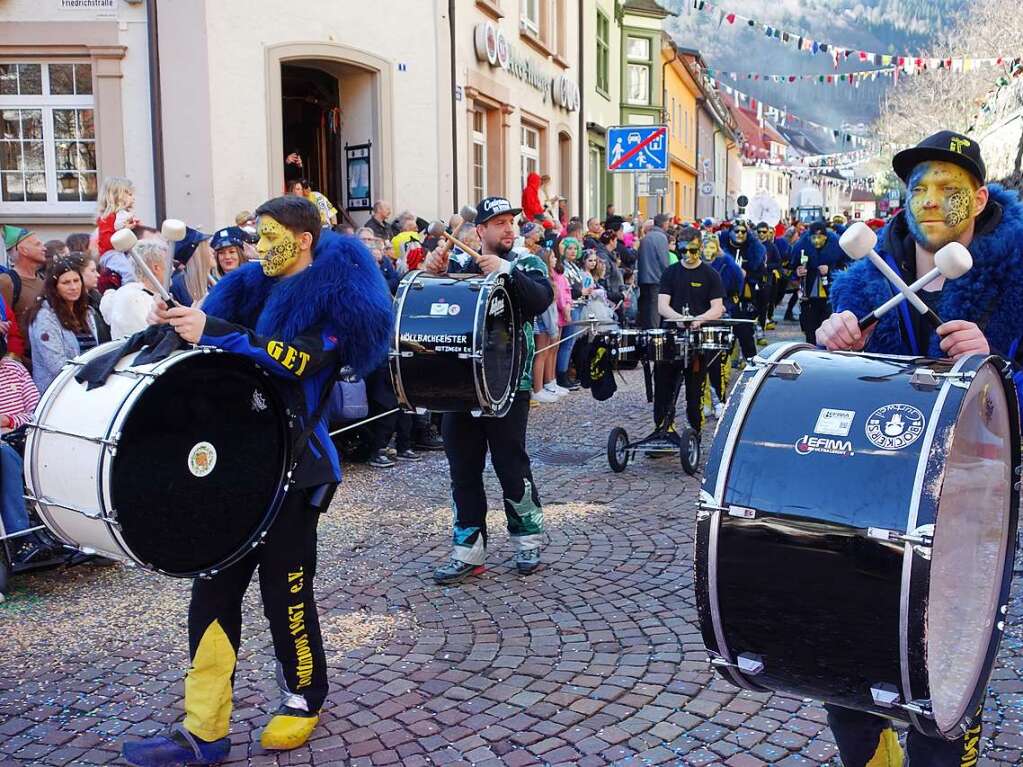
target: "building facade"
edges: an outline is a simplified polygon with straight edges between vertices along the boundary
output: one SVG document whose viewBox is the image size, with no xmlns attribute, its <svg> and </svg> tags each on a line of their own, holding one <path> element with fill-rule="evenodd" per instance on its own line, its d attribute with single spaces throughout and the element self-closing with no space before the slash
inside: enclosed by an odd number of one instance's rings
<svg viewBox="0 0 1023 767">
<path fill-rule="evenodd" d="M 698 81 L 699 76 L 692 67 L 693 58 L 672 41 L 665 33 L 662 38 L 661 52 L 664 92 L 662 99 L 669 139 L 669 194 L 665 209 L 676 218 L 693 220 L 697 215 L 698 175 L 697 161 L 700 127 L 698 115 L 702 89 Z"/>
<path fill-rule="evenodd" d="M 620 119 L 621 87 L 621 14 L 618 0 L 585 0 L 582 4 L 582 42 L 585 122 L 586 134 L 586 159 L 583 170 L 584 186 L 586 192 L 584 218 L 596 217 L 603 220 L 609 203 L 614 202 L 615 188 L 614 175 L 606 170 L 607 129 L 617 125 Z"/>
</svg>

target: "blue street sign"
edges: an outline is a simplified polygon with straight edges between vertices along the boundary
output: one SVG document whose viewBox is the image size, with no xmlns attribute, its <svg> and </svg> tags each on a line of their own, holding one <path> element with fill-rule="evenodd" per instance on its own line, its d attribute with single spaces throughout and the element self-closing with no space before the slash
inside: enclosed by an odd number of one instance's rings
<svg viewBox="0 0 1023 767">
<path fill-rule="evenodd" d="M 663 125 L 655 126 L 623 126 L 609 128 L 607 136 L 607 170 L 614 172 L 662 172 L 668 170 L 668 146 L 667 127 Z"/>
</svg>

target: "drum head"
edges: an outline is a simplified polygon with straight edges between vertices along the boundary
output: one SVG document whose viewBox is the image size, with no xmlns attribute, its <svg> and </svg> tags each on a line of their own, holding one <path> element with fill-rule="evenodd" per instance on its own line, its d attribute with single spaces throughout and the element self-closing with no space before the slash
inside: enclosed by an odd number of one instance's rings
<svg viewBox="0 0 1023 767">
<path fill-rule="evenodd" d="M 516 346 L 517 338 L 514 314 L 510 297 L 506 289 L 501 285 L 496 284 L 488 299 L 481 330 L 481 347 L 483 358 L 482 370 L 485 390 L 495 408 L 503 404 L 517 384 Z"/>
<path fill-rule="evenodd" d="M 218 353 L 189 356 L 165 369 L 136 400 L 122 426 L 110 481 L 112 506 L 116 509 L 124 542 L 141 562 L 170 575 L 188 576 L 223 566 L 248 547 L 269 524 L 278 504 L 290 447 L 284 409 L 268 377 L 254 363 L 236 355 Z"/>
<path fill-rule="evenodd" d="M 949 449 L 933 543 L 927 618 L 927 654 L 928 676 L 935 723 L 943 733 L 951 733 L 967 716 L 973 716 L 980 688 L 985 685 L 993 658 L 992 640 L 1002 598 L 1007 551 L 1011 546 L 1013 475 L 1011 425 L 1008 402 L 1000 377 L 992 365 L 981 366 L 962 406 Z"/>
</svg>

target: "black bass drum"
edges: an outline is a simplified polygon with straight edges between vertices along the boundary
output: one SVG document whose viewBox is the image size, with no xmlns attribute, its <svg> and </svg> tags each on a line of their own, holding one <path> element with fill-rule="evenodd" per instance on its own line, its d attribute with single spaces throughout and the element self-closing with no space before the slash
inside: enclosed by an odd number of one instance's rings
<svg viewBox="0 0 1023 767">
<path fill-rule="evenodd" d="M 710 451 L 698 514 L 695 559 L 696 596 L 702 634 L 712 663 L 728 681 L 747 689 L 789 692 L 907 722 L 926 734 L 956 740 L 975 722 L 1004 629 L 1016 542 L 1019 499 L 1020 431 L 1017 395 L 1003 359 L 975 354 L 955 362 L 848 353 L 826 353 L 804 344 L 779 344 L 763 350 L 737 381 Z"/>
<path fill-rule="evenodd" d="M 453 276 L 432 274 L 418 270 L 407 274 L 400 283 L 395 299 L 396 317 L 391 353 L 391 371 L 398 402 L 404 409 L 439 412 L 469 412 L 498 418 L 508 412 L 523 370 L 525 349 L 520 337 L 518 312 L 505 274 Z"/>
</svg>

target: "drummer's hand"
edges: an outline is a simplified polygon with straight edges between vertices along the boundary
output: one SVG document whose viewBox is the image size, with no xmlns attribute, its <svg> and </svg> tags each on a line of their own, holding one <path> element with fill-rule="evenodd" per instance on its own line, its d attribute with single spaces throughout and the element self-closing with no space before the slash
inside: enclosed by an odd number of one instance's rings
<svg viewBox="0 0 1023 767">
<path fill-rule="evenodd" d="M 155 297 L 153 303 L 152 309 L 147 317 L 147 323 L 150 325 L 167 324 L 170 320 L 166 303 L 160 297 Z"/>
<path fill-rule="evenodd" d="M 206 323 L 206 314 L 199 309 L 177 306 L 162 313 L 167 317 L 167 321 L 181 338 L 188 343 L 197 344 L 202 336 Z"/>
<path fill-rule="evenodd" d="M 860 331 L 856 315 L 848 311 L 833 314 L 823 322 L 816 332 L 816 340 L 818 345 L 823 346 L 830 351 L 858 351 L 863 349 L 870 335 L 872 328 L 865 331 Z"/>
<path fill-rule="evenodd" d="M 829 272 L 829 267 L 826 265 L 820 265 L 819 267 L 818 265 L 818 270 L 821 275 L 825 275 Z"/>
<path fill-rule="evenodd" d="M 428 255 L 421 264 L 423 269 L 434 274 L 443 274 L 447 272 L 449 267 L 449 253 L 445 251 L 439 251 L 435 250 Z"/>
<path fill-rule="evenodd" d="M 493 254 L 482 254 L 476 261 L 484 275 L 488 275 L 493 272 L 499 270 L 505 262 L 500 256 Z"/>
<path fill-rule="evenodd" d="M 940 346 L 941 350 L 954 360 L 970 354 L 990 354 L 990 347 L 986 338 L 978 326 L 974 323 L 961 320 L 955 320 L 943 323 L 935 331 L 941 339 Z"/>
<path fill-rule="evenodd" d="M 807 272 L 806 266 L 799 265 L 796 270 L 796 275 L 799 277 L 805 277 Z"/>
</svg>

